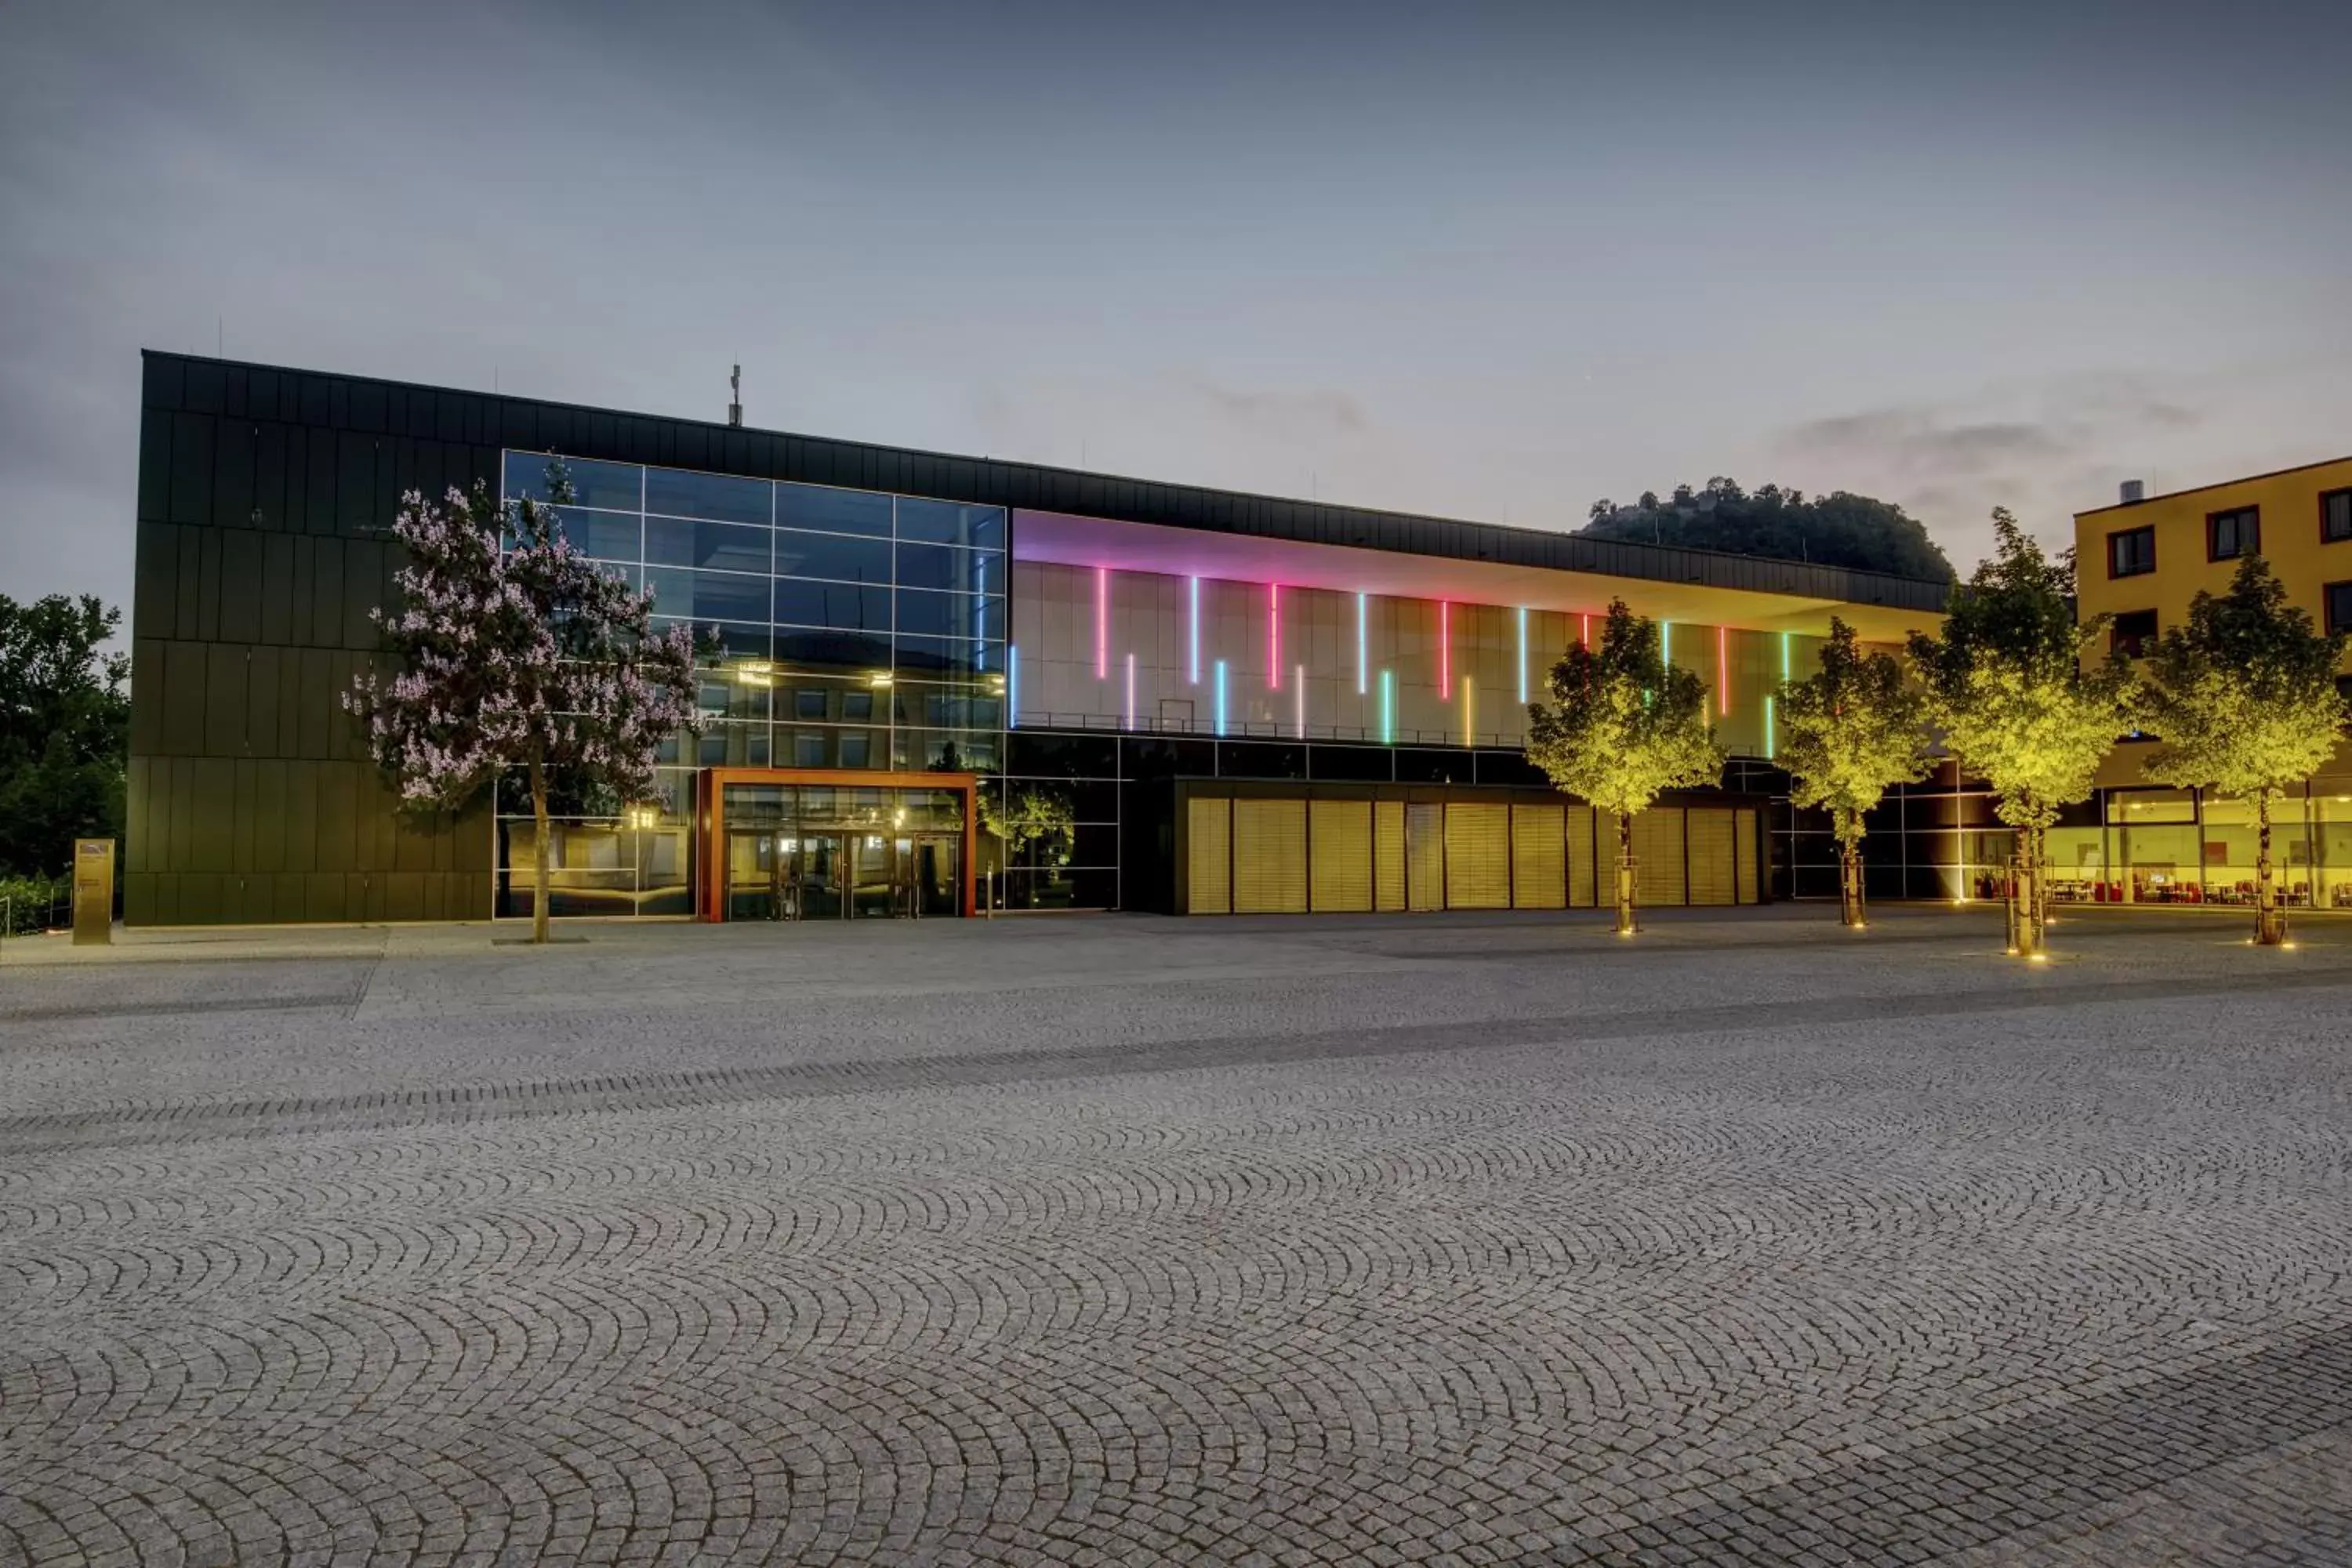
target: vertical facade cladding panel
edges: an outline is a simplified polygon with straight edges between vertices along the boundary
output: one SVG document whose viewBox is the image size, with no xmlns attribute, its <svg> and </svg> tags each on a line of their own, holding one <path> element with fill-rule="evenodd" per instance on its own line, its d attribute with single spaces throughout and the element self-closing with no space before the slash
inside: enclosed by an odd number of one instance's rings
<svg viewBox="0 0 2352 1568">
<path fill-rule="evenodd" d="M 1405 806 L 1406 906 L 1413 911 L 1436 910 L 1444 908 L 1444 805 L 1434 803 L 1413 802 Z"/>
<path fill-rule="evenodd" d="M 1307 909 L 1307 803 L 1303 800 L 1240 797 L 1233 802 L 1233 912 L 1237 913 L 1304 913 Z"/>
<path fill-rule="evenodd" d="M 1654 805 L 1633 816 L 1634 848 L 1637 860 L 1637 896 L 1643 904 L 1660 907 L 1687 902 L 1685 856 L 1685 812 L 1681 807 Z"/>
<path fill-rule="evenodd" d="M 1567 901 L 1567 873 L 1563 805 L 1548 804 L 1516 804 L 1511 806 L 1511 888 L 1513 907 L 1526 909 L 1561 909 Z"/>
<path fill-rule="evenodd" d="M 1607 864 L 1614 846 L 1596 841 L 1596 812 L 1587 805 L 1570 805 L 1563 809 L 1568 858 L 1568 898 L 1570 908 L 1592 908 L 1597 902 L 1599 867 Z"/>
<path fill-rule="evenodd" d="M 1510 871 L 1509 807 L 1507 804 L 1454 801 L 1445 806 L 1445 904 L 1448 909 L 1503 909 L 1511 903 Z"/>
<path fill-rule="evenodd" d="M 1727 906 L 1738 902 L 1736 861 L 1738 833 L 1736 819 L 1739 814 L 1730 807 L 1693 807 L 1686 809 L 1688 882 L 1687 901 L 1693 905 Z"/>
<path fill-rule="evenodd" d="M 1735 822 L 1735 857 L 1736 897 L 1738 903 L 1747 904 L 1759 902 L 1760 898 L 1759 887 L 1759 822 L 1757 811 L 1744 808 L 1738 813 Z"/>
<path fill-rule="evenodd" d="M 1309 843 L 1311 864 L 1310 904 L 1316 911 L 1370 911 L 1373 907 L 1372 802 L 1355 800 L 1317 800 L 1310 802 Z"/>
<path fill-rule="evenodd" d="M 1187 912 L 1194 914 L 1227 913 L 1232 911 L 1232 804 L 1228 798 L 1194 795 L 1188 800 L 1186 825 L 1187 885 Z"/>
<path fill-rule="evenodd" d="M 1406 908 L 1406 806 L 1402 801 L 1383 800 L 1373 803 L 1373 832 L 1374 908 L 1381 911 L 1401 911 Z"/>
</svg>

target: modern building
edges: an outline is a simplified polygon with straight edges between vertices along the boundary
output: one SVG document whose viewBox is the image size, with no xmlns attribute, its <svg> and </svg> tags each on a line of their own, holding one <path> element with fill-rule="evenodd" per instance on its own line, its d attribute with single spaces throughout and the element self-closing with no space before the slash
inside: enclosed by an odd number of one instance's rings
<svg viewBox="0 0 2352 1568">
<path fill-rule="evenodd" d="M 2163 630 L 2182 623 L 2198 592 L 2225 592 L 2243 555 L 2262 553 L 2296 604 L 2326 630 L 2352 629 L 2352 457 L 2146 498 L 2130 483 L 2117 504 L 2075 514 L 2079 614 L 2111 616 L 2110 642 L 2134 654 Z M 2061 897 L 2116 901 L 2252 903 L 2256 830 L 2247 803 L 2149 785 L 2141 770 L 2160 740 L 2120 743 L 2100 771 L 2097 794 L 2049 835 Z M 2293 907 L 2352 908 L 2352 749 L 2342 750 L 2298 797 L 2273 828 L 2273 853 L 2286 900 Z M 2347 660 L 2338 686 L 2352 687 L 2352 660 Z"/>
<path fill-rule="evenodd" d="M 1809 668 L 1833 612 L 1881 644 L 1939 619 L 1944 584 L 553 404 L 150 352 L 144 358 L 125 907 L 131 923 L 459 919 L 529 912 L 531 826 L 525 803 L 509 791 L 467 816 L 415 822 L 397 814 L 339 699 L 378 647 L 367 612 L 391 597 L 400 495 L 481 483 L 542 496 L 551 459 L 569 473 L 565 529 L 588 552 L 656 593 L 657 614 L 715 629 L 725 651 L 704 682 L 705 731 L 664 752 L 658 800 L 599 814 L 573 802 L 552 830 L 556 914 L 830 919 L 1004 907 L 1222 911 L 1577 906 L 1601 894 L 1613 826 L 1549 788 L 1519 753 L 1526 708 L 1555 658 L 1619 597 L 1661 622 L 1669 657 L 1706 680 L 1732 762 L 1724 788 L 1672 798 L 1637 821 L 1643 895 L 1653 903 L 1728 903 L 1834 891 L 1834 852 L 1819 825 L 1790 818 L 1775 753 L 1773 689 Z M 1983 800 L 1946 771 L 1891 799 L 1874 819 L 1873 880 L 1882 896 L 1966 896 L 1995 854 Z M 1076 826 L 999 865 L 978 819 L 988 794 L 1058 795 Z"/>
</svg>

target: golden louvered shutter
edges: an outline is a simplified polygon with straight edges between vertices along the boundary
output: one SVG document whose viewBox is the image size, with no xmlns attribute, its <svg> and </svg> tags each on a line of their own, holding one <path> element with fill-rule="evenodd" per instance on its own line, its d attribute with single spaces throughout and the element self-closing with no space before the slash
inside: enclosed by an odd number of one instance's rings
<svg viewBox="0 0 2352 1568">
<path fill-rule="evenodd" d="M 1306 800 L 1237 797 L 1234 802 L 1233 848 L 1233 908 L 1234 913 L 1277 913 L 1306 912 L 1307 906 Z"/>
<path fill-rule="evenodd" d="M 1382 911 L 1402 910 L 1406 908 L 1405 803 L 1395 801 L 1374 802 L 1374 840 L 1375 908 Z"/>
<path fill-rule="evenodd" d="M 1596 905 L 1597 889 L 1607 884 L 1597 880 L 1599 868 L 1609 864 L 1613 853 L 1613 840 L 1597 845 L 1595 814 L 1590 805 L 1571 805 L 1564 809 L 1564 824 L 1567 851 L 1569 903 L 1571 907 L 1589 908 Z"/>
<path fill-rule="evenodd" d="M 1316 800 L 1309 803 L 1310 903 L 1317 911 L 1369 911 L 1373 906 L 1372 802 L 1346 800 Z"/>
<path fill-rule="evenodd" d="M 1521 804 L 1511 805 L 1512 860 L 1512 901 L 1515 908 L 1559 909 L 1565 906 L 1567 888 L 1566 844 L 1563 834 L 1564 807 L 1556 804 Z"/>
<path fill-rule="evenodd" d="M 1688 900 L 1692 905 L 1727 906 L 1737 902 L 1735 811 L 1727 807 L 1691 807 L 1686 813 L 1688 886 Z"/>
<path fill-rule="evenodd" d="M 1758 840 L 1759 821 L 1757 810 L 1747 808 L 1738 811 L 1735 827 L 1736 893 L 1738 902 L 1745 904 L 1759 902 Z"/>
<path fill-rule="evenodd" d="M 1637 867 L 1637 897 L 1641 904 L 1656 907 L 1683 904 L 1686 901 L 1684 858 L 1684 810 L 1678 807 L 1654 806 L 1633 816 L 1633 836 Z"/>
<path fill-rule="evenodd" d="M 1223 797 L 1192 796 L 1189 802 L 1187 827 L 1188 912 L 1197 914 L 1231 912 L 1231 831 L 1230 801 Z"/>
<path fill-rule="evenodd" d="M 1510 907 L 1508 806 L 1502 804 L 1454 802 L 1445 807 L 1445 873 L 1447 907 L 1454 909 L 1498 909 Z"/>
</svg>

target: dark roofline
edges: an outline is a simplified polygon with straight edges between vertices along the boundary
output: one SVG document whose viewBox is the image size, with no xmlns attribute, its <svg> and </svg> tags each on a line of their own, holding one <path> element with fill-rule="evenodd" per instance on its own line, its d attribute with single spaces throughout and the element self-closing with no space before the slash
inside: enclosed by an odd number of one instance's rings
<svg viewBox="0 0 2352 1568">
<path fill-rule="evenodd" d="M 2076 512 L 2072 515 L 2078 520 L 2113 511 L 2125 510 L 2208 490 L 2256 482 L 2316 468 L 2352 462 L 2352 453 L 2346 456 L 2291 466 L 2281 469 L 2207 483 L 2144 498 L 2137 501 L 2121 501 Z"/>
<path fill-rule="evenodd" d="M 1952 584 L 1853 569 L 1263 495 L 989 458 L 977 458 L 488 393 L 235 361 L 145 349 L 147 407 L 187 407 L 366 432 L 734 473 L 1230 533 L 1854 603 L 1941 613 Z"/>
</svg>

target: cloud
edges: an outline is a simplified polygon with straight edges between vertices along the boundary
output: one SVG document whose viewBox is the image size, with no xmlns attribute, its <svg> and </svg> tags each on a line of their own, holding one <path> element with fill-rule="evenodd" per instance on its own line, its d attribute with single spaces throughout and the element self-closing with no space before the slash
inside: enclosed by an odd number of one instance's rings
<svg viewBox="0 0 2352 1568">
<path fill-rule="evenodd" d="M 1952 422 L 1931 411 L 1890 408 L 1804 422 L 1784 433 L 1780 445 L 1791 456 L 1851 460 L 1927 479 L 1983 474 L 2019 460 L 2038 460 L 2062 456 L 2075 449 L 2076 437 L 2063 427 L 2021 421 Z"/>
</svg>

